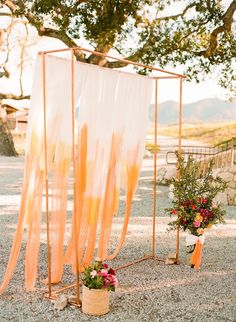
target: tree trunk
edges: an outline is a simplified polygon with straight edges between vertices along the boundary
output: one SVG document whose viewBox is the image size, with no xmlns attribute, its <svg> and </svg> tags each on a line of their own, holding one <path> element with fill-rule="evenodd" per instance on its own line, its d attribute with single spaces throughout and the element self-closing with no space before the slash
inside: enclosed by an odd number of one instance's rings
<svg viewBox="0 0 236 322">
<path fill-rule="evenodd" d="M 9 156 L 16 156 L 18 155 L 15 149 L 13 138 L 11 133 L 9 129 L 8 128 L 7 124 L 1 117 L 0 119 L 0 155 Z"/>
</svg>

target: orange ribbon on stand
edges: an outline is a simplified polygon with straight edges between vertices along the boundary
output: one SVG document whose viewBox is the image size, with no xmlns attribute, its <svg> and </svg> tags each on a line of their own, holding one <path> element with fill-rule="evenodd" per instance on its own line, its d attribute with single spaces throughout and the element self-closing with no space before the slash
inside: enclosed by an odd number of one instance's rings
<svg viewBox="0 0 236 322">
<path fill-rule="evenodd" d="M 186 239 L 186 244 L 187 246 L 196 244 L 190 260 L 190 264 L 194 266 L 194 269 L 199 269 L 202 261 L 202 253 L 203 245 L 205 237 L 203 236 L 188 235 Z"/>
</svg>

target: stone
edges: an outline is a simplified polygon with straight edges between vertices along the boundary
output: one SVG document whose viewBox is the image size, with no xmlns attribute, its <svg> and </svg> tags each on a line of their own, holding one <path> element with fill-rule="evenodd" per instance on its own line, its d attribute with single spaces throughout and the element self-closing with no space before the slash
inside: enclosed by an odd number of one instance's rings
<svg viewBox="0 0 236 322">
<path fill-rule="evenodd" d="M 229 172 L 232 172 L 230 173 L 235 174 L 236 172 L 236 168 L 234 165 L 233 167 L 229 167 Z"/>
<path fill-rule="evenodd" d="M 73 304 L 77 303 L 77 296 L 75 295 L 69 295 L 68 298 L 68 302 L 71 303 L 75 303 Z"/>
<path fill-rule="evenodd" d="M 233 181 L 234 175 L 232 173 L 228 172 L 223 172 L 222 174 L 221 172 L 219 176 L 224 180 L 227 182 Z"/>
<path fill-rule="evenodd" d="M 144 157 L 144 158 L 148 158 L 152 156 L 152 154 L 149 150 L 145 150 Z"/>
<path fill-rule="evenodd" d="M 232 181 L 228 183 L 228 187 L 234 189 L 236 188 L 236 182 Z"/>
<path fill-rule="evenodd" d="M 167 258 L 165 262 L 166 265 L 174 265 L 176 261 L 174 260 L 176 259 L 171 259 Z"/>
<path fill-rule="evenodd" d="M 225 193 L 219 192 L 214 199 L 214 202 L 217 203 L 221 203 L 223 205 L 228 205 L 228 203 L 227 194 Z"/>
<path fill-rule="evenodd" d="M 165 167 L 160 167 L 157 171 L 157 175 L 162 176 L 160 177 L 164 177 L 167 171 L 167 168 Z"/>
<path fill-rule="evenodd" d="M 68 301 L 67 297 L 63 295 L 64 296 L 62 296 L 56 300 L 54 304 L 54 308 L 58 310 L 62 310 L 67 306 L 68 302 Z"/>
<path fill-rule="evenodd" d="M 169 253 L 168 256 L 169 259 L 176 259 L 176 253 Z"/>
<path fill-rule="evenodd" d="M 216 169 L 214 169 L 213 172 L 213 177 L 221 176 L 219 175 L 222 173 L 222 169 L 218 168 Z"/>
<path fill-rule="evenodd" d="M 176 263 L 176 253 L 169 253 L 166 259 L 165 264 L 168 265 L 172 265 Z"/>
<path fill-rule="evenodd" d="M 167 180 L 171 179 L 172 177 L 176 177 L 176 174 L 177 172 L 175 167 L 172 167 L 168 168 L 168 169 L 165 175 L 164 179 Z"/>
<path fill-rule="evenodd" d="M 236 193 L 235 189 L 228 188 L 227 191 L 228 200 L 234 200 L 235 199 L 235 195 Z"/>
<path fill-rule="evenodd" d="M 161 176 L 157 176 L 157 183 L 162 183 L 163 179 L 163 177 Z"/>
</svg>

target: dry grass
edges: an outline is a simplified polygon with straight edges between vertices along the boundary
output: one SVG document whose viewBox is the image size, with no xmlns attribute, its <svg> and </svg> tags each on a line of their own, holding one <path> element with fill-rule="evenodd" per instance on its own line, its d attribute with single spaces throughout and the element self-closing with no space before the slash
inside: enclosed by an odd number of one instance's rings
<svg viewBox="0 0 236 322">
<path fill-rule="evenodd" d="M 236 137 L 236 123 L 231 122 L 227 122 L 223 123 L 205 123 L 197 125 L 193 125 L 187 124 L 183 125 L 183 129 L 182 136 L 185 139 L 197 140 L 210 145 L 216 145 L 222 142 L 229 140 L 233 137 Z M 158 133 L 162 135 L 166 135 L 175 137 L 178 136 L 178 126 L 175 125 L 159 129 Z"/>
</svg>

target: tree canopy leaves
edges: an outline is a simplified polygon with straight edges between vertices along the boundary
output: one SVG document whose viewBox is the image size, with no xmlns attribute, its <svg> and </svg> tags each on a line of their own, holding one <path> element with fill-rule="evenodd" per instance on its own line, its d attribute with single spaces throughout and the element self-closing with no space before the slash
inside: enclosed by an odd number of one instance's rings
<svg viewBox="0 0 236 322">
<path fill-rule="evenodd" d="M 221 73 L 219 80 L 220 85 L 227 88 L 233 92 L 235 87 L 236 76 L 234 71 L 235 67 L 236 48 L 234 15 L 236 8 L 236 0 L 227 1 L 215 0 L 191 0 L 187 1 L 173 0 L 33 0 L 0 0 L 1 7 L 8 7 L 12 15 L 26 20 L 38 30 L 39 35 L 61 39 L 68 47 L 79 46 L 83 37 L 97 51 L 107 54 L 111 48 L 115 49 L 125 58 L 150 65 L 156 64 L 163 68 L 170 66 L 185 65 L 185 71 L 189 79 L 194 79 L 198 82 L 207 74 L 218 68 Z M 86 56 L 77 49 L 75 56 L 79 60 L 112 68 L 124 67 L 124 63 L 116 61 L 111 62 L 92 55 Z M 169 10 L 173 5 L 176 10 L 176 14 L 168 14 Z M 139 73 L 144 71 L 139 69 Z"/>
</svg>

